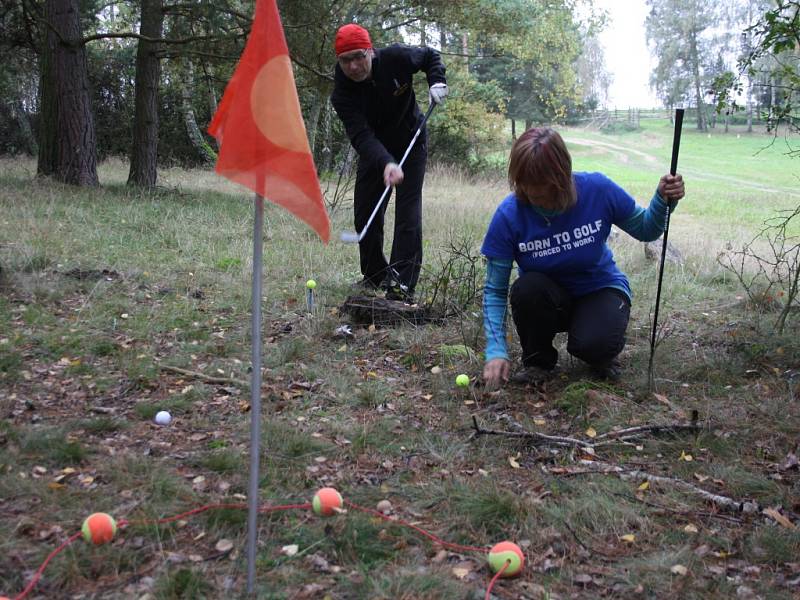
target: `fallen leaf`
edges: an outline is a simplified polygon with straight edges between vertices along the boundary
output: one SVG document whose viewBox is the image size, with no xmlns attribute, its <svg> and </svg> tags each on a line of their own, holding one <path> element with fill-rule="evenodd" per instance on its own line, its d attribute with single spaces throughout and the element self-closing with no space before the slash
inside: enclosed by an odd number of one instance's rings
<svg viewBox="0 0 800 600">
<path fill-rule="evenodd" d="M 691 533 L 694 534 L 699 532 L 698 527 L 692 524 L 688 524 L 682 529 L 687 533 Z"/>
<path fill-rule="evenodd" d="M 797 528 L 795 524 L 793 523 L 786 517 L 775 509 L 771 508 L 767 508 L 763 510 L 763 514 L 771 518 L 785 528 L 793 530 Z"/>
<path fill-rule="evenodd" d="M 546 424 L 546 420 L 542 419 L 534 419 L 533 421 L 535 425 L 542 426 Z"/>
<path fill-rule="evenodd" d="M 649 481 L 645 481 L 638 486 L 638 490 L 643 491 L 648 490 L 650 486 L 650 485 Z"/>
<path fill-rule="evenodd" d="M 679 459 L 679 460 L 689 462 L 693 461 L 693 456 L 690 454 L 685 453 L 682 449 Z"/>
<path fill-rule="evenodd" d="M 597 432 L 594 428 L 590 426 L 590 427 L 586 429 L 585 434 L 590 438 L 594 438 L 597 436 Z"/>
<path fill-rule="evenodd" d="M 228 552 L 233 549 L 234 545 L 232 541 L 228 539 L 220 539 L 215 546 L 215 549 L 219 552 Z"/>
<path fill-rule="evenodd" d="M 785 458 L 778 468 L 780 471 L 784 471 L 800 466 L 797 456 L 793 453 L 789 453 Z"/>
<path fill-rule="evenodd" d="M 290 545 L 286 545 L 281 548 L 281 553 L 287 556 L 293 556 L 297 554 L 299 550 L 299 546 L 296 544 L 292 544 Z"/>
<path fill-rule="evenodd" d="M 699 473 L 694 473 L 694 478 L 698 480 L 699 482 L 703 482 L 709 479 L 709 476 L 703 475 Z"/>
<path fill-rule="evenodd" d="M 621 536 L 620 539 L 628 543 L 634 543 L 635 541 L 635 535 L 633 534 L 628 534 Z"/>
<path fill-rule="evenodd" d="M 467 568 L 463 567 L 454 567 L 451 572 L 459 579 L 464 579 L 470 574 L 471 570 Z"/>
<path fill-rule="evenodd" d="M 517 461 L 518 458 L 522 455 L 518 452 L 516 456 L 510 456 L 508 457 L 508 461 L 511 467 L 515 469 L 521 469 L 520 465 Z"/>
<path fill-rule="evenodd" d="M 686 576 L 688 572 L 688 570 L 685 566 L 678 564 L 674 565 L 670 568 L 671 573 L 682 576 Z"/>
<path fill-rule="evenodd" d="M 442 372 L 442 369 L 438 365 L 431 368 L 430 371 L 433 374 L 438 374 Z"/>
</svg>

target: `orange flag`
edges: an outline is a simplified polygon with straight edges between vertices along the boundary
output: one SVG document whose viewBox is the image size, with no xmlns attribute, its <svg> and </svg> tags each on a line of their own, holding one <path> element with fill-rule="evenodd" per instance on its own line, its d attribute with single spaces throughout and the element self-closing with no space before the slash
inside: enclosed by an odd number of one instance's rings
<svg viewBox="0 0 800 600">
<path fill-rule="evenodd" d="M 305 130 L 284 34 L 275 0 L 257 0 L 252 28 L 242 56 L 209 127 L 209 131 L 221 144 L 215 172 L 245 186 L 267 199 L 286 208 L 313 228 L 325 243 L 329 241 L 330 225 Z"/>
</svg>

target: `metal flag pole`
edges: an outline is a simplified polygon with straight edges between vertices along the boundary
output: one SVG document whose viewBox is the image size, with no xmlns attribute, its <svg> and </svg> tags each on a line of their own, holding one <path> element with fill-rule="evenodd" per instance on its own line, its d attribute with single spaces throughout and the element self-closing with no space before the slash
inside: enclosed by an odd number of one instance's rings
<svg viewBox="0 0 800 600">
<path fill-rule="evenodd" d="M 250 419 L 250 457 L 247 530 L 247 594 L 253 594 L 254 590 L 257 535 L 258 493 L 260 476 L 259 474 L 261 414 L 261 313 L 262 277 L 264 198 L 256 193 L 255 200 L 253 238 L 252 306 L 251 340 L 252 346 L 251 400 Z"/>
<path fill-rule="evenodd" d="M 663 236 L 655 305 L 650 347 L 650 353 L 648 371 L 648 378 L 650 391 L 654 389 L 654 357 L 656 342 L 658 317 L 663 276 L 664 267 L 666 256 L 672 201 L 666 200 L 668 207 L 665 219 L 665 226 Z M 682 122 L 684 114 L 684 109 L 680 108 L 675 110 L 675 119 L 670 174 L 675 175 L 677 171 L 677 166 L 682 126 Z"/>
</svg>

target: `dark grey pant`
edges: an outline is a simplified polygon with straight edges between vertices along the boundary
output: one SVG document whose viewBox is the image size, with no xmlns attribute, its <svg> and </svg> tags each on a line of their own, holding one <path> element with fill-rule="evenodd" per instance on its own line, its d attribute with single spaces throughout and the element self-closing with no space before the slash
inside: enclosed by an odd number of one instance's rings
<svg viewBox="0 0 800 600">
<path fill-rule="evenodd" d="M 384 215 L 390 199 L 386 199 L 365 236 L 359 245 L 361 271 L 364 277 L 378 287 L 386 276 L 389 265 L 395 269 L 401 282 L 407 286 L 409 293 L 413 293 L 419 277 L 422 261 L 422 193 L 427 157 L 427 145 L 423 131 L 403 166 L 404 180 L 395 190 L 395 224 L 390 259 L 386 259 L 383 249 L 384 241 Z M 354 196 L 354 223 L 356 231 L 361 231 L 385 188 L 383 174 L 359 161 Z M 404 148 L 396 160 L 401 159 Z"/>
<path fill-rule="evenodd" d="M 510 295 L 513 319 L 522 345 L 524 365 L 552 369 L 558 361 L 558 353 L 552 342 L 557 332 L 568 332 L 567 350 L 572 355 L 591 365 L 601 367 L 606 365 L 621 352 L 625 344 L 625 336 L 630 314 L 630 301 L 624 293 L 614 288 L 605 288 L 581 297 L 574 298 L 561 286 L 543 273 L 530 272 L 522 275 L 513 284 Z"/>
</svg>

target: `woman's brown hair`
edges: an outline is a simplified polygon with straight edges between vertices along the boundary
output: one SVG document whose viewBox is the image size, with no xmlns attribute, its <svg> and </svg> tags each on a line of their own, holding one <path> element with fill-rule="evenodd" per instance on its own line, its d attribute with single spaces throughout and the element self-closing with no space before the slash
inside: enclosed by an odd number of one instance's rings
<svg viewBox="0 0 800 600">
<path fill-rule="evenodd" d="M 545 127 L 536 127 L 528 130 L 517 139 L 512 148 L 509 159 L 508 178 L 510 187 L 521 201 L 549 210 L 565 211 L 576 203 L 576 193 L 572 173 L 571 157 L 562 138 L 555 130 Z"/>
</svg>

